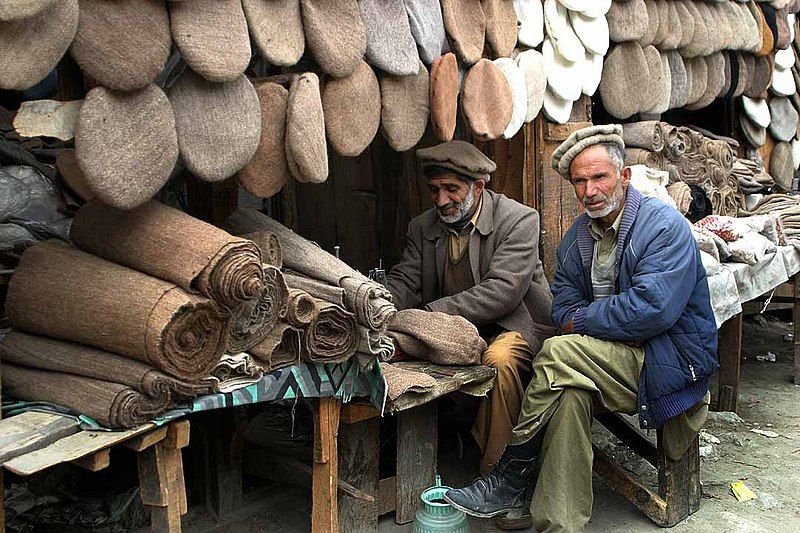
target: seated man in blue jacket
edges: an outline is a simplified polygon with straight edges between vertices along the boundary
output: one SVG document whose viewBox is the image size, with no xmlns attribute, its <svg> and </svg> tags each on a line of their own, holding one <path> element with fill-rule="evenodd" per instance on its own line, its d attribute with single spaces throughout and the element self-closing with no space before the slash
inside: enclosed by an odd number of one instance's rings
<svg viewBox="0 0 800 533">
<path fill-rule="evenodd" d="M 537 460 L 539 469 L 530 509 L 536 532 L 582 531 L 592 515 L 592 475 L 591 420 L 596 411 L 638 414 L 641 428 L 653 429 L 666 425 L 664 448 L 674 460 L 682 456 L 707 414 L 709 376 L 717 369 L 717 334 L 705 272 L 688 224 L 674 208 L 640 193 L 629 185 L 630 169 L 624 166 L 624 144 L 619 124 L 590 127 L 573 133 L 553 154 L 553 166 L 570 181 L 585 210 L 569 230 L 557 249 L 557 270 L 552 284 L 554 321 L 562 334 L 546 341 L 533 363 L 533 373 L 511 441 L 493 470 L 467 487 L 448 491 L 444 499 L 470 515 L 482 517 L 524 512 L 526 487 L 532 483 Z"/>
</svg>

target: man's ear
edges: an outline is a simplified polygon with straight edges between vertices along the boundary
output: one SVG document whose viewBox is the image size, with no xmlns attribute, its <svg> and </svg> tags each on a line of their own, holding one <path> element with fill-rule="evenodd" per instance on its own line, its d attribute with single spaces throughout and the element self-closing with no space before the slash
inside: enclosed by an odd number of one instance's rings
<svg viewBox="0 0 800 533">
<path fill-rule="evenodd" d="M 631 170 L 629 166 L 624 166 L 621 173 L 622 183 L 626 187 L 630 181 L 631 177 Z"/>
<path fill-rule="evenodd" d="M 476 195 L 480 196 L 485 188 L 485 180 L 476 180 L 475 183 L 474 190 Z"/>
</svg>

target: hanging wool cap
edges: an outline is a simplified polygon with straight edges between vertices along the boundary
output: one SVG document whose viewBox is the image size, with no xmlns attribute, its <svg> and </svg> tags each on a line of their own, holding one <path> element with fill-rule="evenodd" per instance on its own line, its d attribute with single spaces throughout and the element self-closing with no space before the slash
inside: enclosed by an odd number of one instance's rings
<svg viewBox="0 0 800 533">
<path fill-rule="evenodd" d="M 705 57 L 694 58 L 692 61 L 706 63 L 705 78 L 706 85 L 705 90 L 698 100 L 691 102 L 686 105 L 686 109 L 695 110 L 709 106 L 720 94 L 725 84 L 725 58 L 722 52 L 717 52 Z M 702 67 L 698 70 L 696 67 L 693 71 L 693 76 L 702 76 Z M 693 84 L 697 82 L 695 77 Z M 696 63 L 695 66 L 699 65 L 701 63 Z"/>
<path fill-rule="evenodd" d="M 766 128 L 762 128 L 750 121 L 746 114 L 739 114 L 739 120 L 740 126 L 743 136 L 748 143 L 755 148 L 759 148 L 765 144 L 766 140 Z"/>
<path fill-rule="evenodd" d="M 570 12 L 570 20 L 575 33 L 578 37 L 586 50 L 594 54 L 603 55 L 607 53 L 609 45 L 609 28 L 605 17 L 598 17 L 594 18 L 588 17 L 579 12 Z"/>
<path fill-rule="evenodd" d="M 431 66 L 429 85 L 429 99 L 430 117 L 434 135 L 440 140 L 447 141 L 451 140 L 455 132 L 459 87 L 459 77 L 456 56 L 452 53 L 448 53 L 434 60 Z"/>
<path fill-rule="evenodd" d="M 781 96 L 789 96 L 797 91 L 797 87 L 791 69 L 787 69 L 775 68 L 773 72 L 771 88 L 774 93 Z"/>
<path fill-rule="evenodd" d="M 268 198 L 280 191 L 290 175 L 286 158 L 284 141 L 286 125 L 286 114 L 288 99 L 288 91 L 279 84 L 271 82 L 263 82 L 255 88 L 260 103 L 261 119 L 261 132 L 259 145 L 251 161 L 237 175 L 239 184 L 252 194 L 261 198 Z"/>
<path fill-rule="evenodd" d="M 445 30 L 439 0 L 403 0 L 408 17 L 411 32 L 416 42 L 420 59 L 426 64 L 430 64 L 448 50 Z"/>
<path fill-rule="evenodd" d="M 305 47 L 305 39 L 300 8 L 300 0 L 241 0 L 251 37 L 259 53 L 268 63 L 278 66 L 291 66 L 297 63 L 303 54 Z"/>
<path fill-rule="evenodd" d="M 547 88 L 544 96 L 542 109 L 546 117 L 553 122 L 560 124 L 564 124 L 568 122 L 570 118 L 573 105 L 573 101 L 560 98 L 553 94 L 551 90 Z"/>
<path fill-rule="evenodd" d="M 167 181 L 178 159 L 178 142 L 176 136 L 176 126 L 169 100 L 160 88 L 151 84 L 140 90 L 126 93 L 114 92 L 100 85 L 88 92 L 81 107 L 75 135 L 76 157 L 87 186 L 97 198 L 107 205 L 123 209 L 131 209 L 145 202 L 158 192 Z"/>
<path fill-rule="evenodd" d="M 651 45 L 643 47 L 643 51 L 647 65 L 647 75 L 640 80 L 640 86 L 643 90 L 641 91 L 639 112 L 645 112 L 654 108 L 664 99 L 664 93 L 665 89 L 663 81 L 663 71 L 661 55 L 657 49 Z"/>
<path fill-rule="evenodd" d="M 541 0 L 513 0 L 515 10 L 518 22 L 518 31 L 517 38 L 520 44 L 532 48 L 537 47 L 542 41 L 544 37 L 544 23 L 542 3 Z"/>
<path fill-rule="evenodd" d="M 665 53 L 666 57 L 669 63 L 671 80 L 671 90 L 670 109 L 678 108 L 684 106 L 688 99 L 689 93 L 689 82 L 683 58 L 678 52 L 673 50 Z"/>
<path fill-rule="evenodd" d="M 527 96 L 527 108 L 525 120 L 526 123 L 533 121 L 540 112 L 543 102 L 544 94 L 547 86 L 545 69 L 543 57 L 541 53 L 535 50 L 527 50 L 517 54 L 516 61 L 519 67 L 523 70 L 526 84 Z M 602 57 L 600 60 L 602 65 Z"/>
<path fill-rule="evenodd" d="M 692 27 L 690 31 L 692 35 L 692 39 L 685 43 L 682 37 L 681 39 L 680 53 L 685 57 L 696 57 L 708 54 L 712 48 L 711 38 L 705 19 L 698 8 L 697 3 L 692 1 L 681 2 L 682 7 L 686 10 L 677 11 L 679 17 L 688 17 L 681 21 Z M 668 31 L 668 27 L 665 31 Z"/>
<path fill-rule="evenodd" d="M 0 21 L 6 21 L 28 19 L 40 14 L 44 10 L 51 7 L 56 0 L 28 0 L 24 1 L 16 0 L 0 0 Z"/>
<path fill-rule="evenodd" d="M 783 192 L 789 192 L 792 188 L 792 180 L 794 173 L 794 166 L 792 158 L 792 151 L 791 144 L 787 142 L 780 142 L 774 146 L 770 159 L 769 173 L 774 178 L 776 187 Z"/>
<path fill-rule="evenodd" d="M 763 6 L 763 4 L 757 4 L 756 2 L 752 2 L 747 5 L 752 6 L 750 9 L 752 15 L 759 23 L 759 32 L 761 36 L 761 41 L 760 46 L 754 53 L 759 57 L 768 55 L 774 49 L 774 34 L 770 28 L 764 12 L 759 6 Z"/>
<path fill-rule="evenodd" d="M 754 124 L 762 128 L 766 128 L 770 125 L 771 119 L 771 110 L 765 99 L 761 98 L 754 99 L 744 95 L 741 98 L 743 110 Z"/>
<path fill-rule="evenodd" d="M 57 64 L 68 48 L 77 30 L 79 15 L 78 0 L 62 0 L 54 3 L 28 18 L 24 18 L 0 22 L 0 89 L 23 90 L 30 88 L 46 77 Z M 14 8 L 10 8 L 12 14 L 21 12 Z M 28 1 L 19 1 L 18 4 L 28 4 Z"/>
<path fill-rule="evenodd" d="M 342 78 L 330 78 L 324 85 L 321 95 L 326 132 L 329 145 L 338 153 L 346 157 L 355 157 L 362 153 L 374 138 L 380 124 L 381 105 L 379 84 L 372 68 L 366 62 L 362 61 L 349 76 Z"/>
<path fill-rule="evenodd" d="M 615 144 L 624 150 L 625 146 L 622 136 L 622 126 L 618 124 L 592 126 L 575 131 L 553 152 L 551 163 L 552 168 L 559 172 L 563 178 L 570 178 L 569 168 L 574 158 L 583 151 L 592 146 L 603 143 Z"/>
<path fill-rule="evenodd" d="M 629 0 L 624 2 L 612 2 L 611 6 L 606 16 L 608 23 L 611 40 L 615 42 L 632 41 L 636 41 L 642 38 L 648 29 L 647 9 L 644 0 Z"/>
<path fill-rule="evenodd" d="M 582 70 L 581 79 L 583 80 L 582 89 L 582 94 L 589 96 L 593 96 L 596 92 L 602 79 L 603 63 L 603 56 L 587 52 L 585 60 L 582 63 Z"/>
<path fill-rule="evenodd" d="M 749 71 L 748 63 L 745 57 L 754 57 L 750 54 L 735 53 L 731 57 L 731 72 L 732 84 L 730 89 L 726 96 L 733 98 L 743 95 L 750 80 L 751 75 Z M 756 65 L 753 61 L 753 67 Z"/>
<path fill-rule="evenodd" d="M 771 119 L 769 125 L 769 130 L 773 137 L 777 141 L 790 141 L 795 137 L 798 125 L 798 113 L 794 108 L 788 98 L 782 97 L 773 97 L 768 104 Z"/>
<path fill-rule="evenodd" d="M 514 60 L 509 58 L 499 58 L 493 61 L 494 65 L 502 72 L 506 79 L 511 90 L 513 104 L 511 118 L 501 136 L 505 139 L 510 139 L 518 132 L 524 123 L 527 113 L 527 92 L 525 75 Z"/>
<path fill-rule="evenodd" d="M 186 0 L 169 3 L 171 32 L 173 40 L 190 68 L 208 80 L 215 82 L 233 81 L 245 72 L 251 58 L 251 50 L 247 24 L 240 0 Z"/>
<path fill-rule="evenodd" d="M 665 37 L 659 45 L 662 50 L 673 50 L 678 48 L 682 39 L 683 31 L 676 6 L 676 2 L 667 2 L 667 22 L 669 30 Z"/>
<path fill-rule="evenodd" d="M 486 41 L 490 46 L 496 57 L 511 57 L 517 42 L 518 23 L 513 2 L 506 0 L 482 0 L 481 4 L 483 9 L 486 22 Z"/>
<path fill-rule="evenodd" d="M 683 1 L 678 0 L 674 2 L 674 4 L 677 21 L 681 28 L 681 37 L 677 46 L 680 50 L 692 43 L 696 29 L 695 23 L 692 17 L 692 13 Z"/>
<path fill-rule="evenodd" d="M 745 61 L 747 65 L 747 83 L 743 93 L 752 98 L 760 97 L 772 84 L 774 66 L 769 56 L 755 57 L 749 55 L 745 55 Z M 752 69 L 750 63 L 752 61 Z"/>
<path fill-rule="evenodd" d="M 558 53 L 570 62 L 578 61 L 583 59 L 585 54 L 585 50 L 583 45 L 574 30 L 569 20 L 568 10 L 556 0 L 545 0 L 544 7 L 544 11 L 545 25 L 549 39 Z"/>
<path fill-rule="evenodd" d="M 366 58 L 369 64 L 390 74 L 402 76 L 416 74 L 418 70 L 418 64 L 419 58 L 415 41 L 411 33 L 407 14 L 403 4 L 400 0 L 391 1 L 375 0 L 359 0 L 359 6 L 366 33 Z"/>
<path fill-rule="evenodd" d="M 784 69 L 788 69 L 794 66 L 795 62 L 795 54 L 794 49 L 790 48 L 788 49 L 780 50 L 776 51 L 774 58 L 776 67 L 779 67 Z"/>
<path fill-rule="evenodd" d="M 475 136 L 481 140 L 493 140 L 500 137 L 510 123 L 514 106 L 511 88 L 502 72 L 489 59 L 481 59 L 467 71 L 462 83 L 461 105 L 466 123 Z"/>
<path fill-rule="evenodd" d="M 357 0 L 300 0 L 304 31 L 308 48 L 323 71 L 332 76 L 341 77 L 349 75 L 363 58 L 366 48 L 366 39 L 364 26 Z"/>
<path fill-rule="evenodd" d="M 395 150 L 400 152 L 408 150 L 417 144 L 424 134 L 429 119 L 429 76 L 424 64 L 420 61 L 417 76 L 394 76 L 381 73 L 379 77 L 381 108 L 381 128 L 384 136 L 391 147 Z"/>
<path fill-rule="evenodd" d="M 631 116 L 640 110 L 642 95 L 631 91 L 631 87 L 636 87 L 647 76 L 649 71 L 646 57 L 641 47 L 636 42 L 624 42 L 614 47 L 605 60 L 602 77 L 599 89 L 603 104 L 607 111 L 616 118 L 623 119 Z"/>
<path fill-rule="evenodd" d="M 449 38 L 451 47 L 461 63 L 468 66 L 477 62 L 481 57 L 483 52 L 486 26 L 485 16 L 479 0 L 441 0 L 441 8 L 446 32 Z"/>
<path fill-rule="evenodd" d="M 647 29 L 644 34 L 637 42 L 643 47 L 652 44 L 654 44 L 658 33 L 660 23 L 659 12 L 659 7 L 660 3 L 657 3 L 656 0 L 645 0 L 645 6 L 647 11 L 648 25 Z"/>
<path fill-rule="evenodd" d="M 568 10 L 580 12 L 589 17 L 596 17 L 605 16 L 608 12 L 611 6 L 612 0 L 559 0 Z"/>
<path fill-rule="evenodd" d="M 583 84 L 583 80 L 579 77 L 582 70 L 580 63 L 567 61 L 555 48 L 549 36 L 546 36 L 542 46 L 542 51 L 548 85 L 553 93 L 560 98 L 575 101 L 579 99 L 582 91 Z M 585 61 L 585 52 L 580 61 Z"/>
<path fill-rule="evenodd" d="M 261 129 L 261 117 L 259 99 L 250 81 L 243 75 L 231 82 L 211 83 L 191 70 L 186 70 L 170 91 L 169 98 L 173 108 L 181 157 L 186 166 L 193 174 L 206 181 L 218 181 L 228 178 L 244 167 L 252 158 L 259 145 Z"/>
<path fill-rule="evenodd" d="M 459 140 L 454 140 L 431 147 L 418 150 L 416 155 L 424 172 L 427 167 L 439 167 L 449 169 L 475 180 L 482 180 L 489 182 L 491 178 L 490 174 L 496 170 L 496 164 L 472 144 Z"/>
<path fill-rule="evenodd" d="M 671 71 L 669 67 L 669 62 L 666 53 L 660 53 L 661 73 L 657 78 L 657 74 L 651 74 L 649 62 L 648 63 L 648 73 L 659 81 L 660 86 L 657 91 L 654 84 L 652 90 L 658 93 L 658 98 L 652 108 L 642 110 L 641 113 L 654 114 L 661 114 L 665 112 L 669 109 L 669 104 L 671 97 Z"/>
<path fill-rule="evenodd" d="M 732 67 L 732 63 L 731 56 L 732 52 L 726 51 L 722 51 L 722 56 L 724 61 L 723 72 L 724 77 L 724 81 L 721 86 L 720 92 L 717 96 L 718 98 L 727 96 L 731 90 L 732 78 L 733 74 Z"/>
<path fill-rule="evenodd" d="M 676 204 L 676 208 L 683 216 L 687 213 L 691 204 L 692 198 L 690 186 L 683 182 L 679 181 L 666 187 L 668 193 L 675 203 Z"/>
<path fill-rule="evenodd" d="M 293 78 L 289 91 L 289 99 L 287 107 L 287 118 L 285 142 L 287 162 L 291 173 L 295 179 L 302 182 L 319 183 L 326 181 L 329 171 L 324 118 L 318 78 L 315 73 L 305 73 Z"/>
<path fill-rule="evenodd" d="M 63 149 L 58 152 L 56 159 L 56 168 L 61 179 L 74 194 L 81 200 L 85 202 L 92 200 L 95 196 L 78 164 L 74 149 Z"/>
<path fill-rule="evenodd" d="M 93 78 L 100 84 L 114 90 L 127 91 L 138 89 L 152 82 L 162 70 L 169 54 L 171 42 L 168 12 L 165 3 L 148 0 L 130 0 L 122 2 L 108 2 L 100 0 L 79 0 L 80 10 L 78 28 L 70 48 L 70 53 L 84 72 Z"/>
</svg>

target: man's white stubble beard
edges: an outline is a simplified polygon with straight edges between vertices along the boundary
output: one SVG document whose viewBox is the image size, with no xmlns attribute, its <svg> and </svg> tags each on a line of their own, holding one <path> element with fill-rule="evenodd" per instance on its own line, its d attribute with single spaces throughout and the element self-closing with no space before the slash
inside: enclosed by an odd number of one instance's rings
<svg viewBox="0 0 800 533">
<path fill-rule="evenodd" d="M 597 211 L 592 211 L 586 208 L 586 212 L 589 217 L 597 219 L 598 218 L 602 218 L 618 210 L 620 207 L 624 198 L 624 190 L 621 181 L 618 181 L 617 185 L 612 193 L 611 199 L 607 201 L 606 207 Z M 593 203 L 589 200 L 597 200 L 597 195 L 591 198 L 584 198 L 584 206 L 586 207 L 588 203 Z M 602 194 L 604 200 L 608 199 L 603 194 Z"/>
<path fill-rule="evenodd" d="M 475 183 L 473 181 L 469 187 L 466 199 L 457 207 L 456 212 L 451 215 L 443 215 L 440 209 L 438 212 L 440 219 L 446 224 L 454 224 L 464 219 L 471 211 L 474 205 L 475 200 L 474 195 L 474 187 Z"/>
</svg>

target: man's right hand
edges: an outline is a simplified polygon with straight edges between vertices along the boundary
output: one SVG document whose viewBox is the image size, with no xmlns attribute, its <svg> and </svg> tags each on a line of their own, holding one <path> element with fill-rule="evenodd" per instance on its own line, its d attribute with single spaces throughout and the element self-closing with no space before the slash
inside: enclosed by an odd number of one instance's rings
<svg viewBox="0 0 800 533">
<path fill-rule="evenodd" d="M 573 334 L 574 332 L 573 323 L 572 319 L 564 324 L 559 328 L 558 333 L 560 335 Z"/>
</svg>

